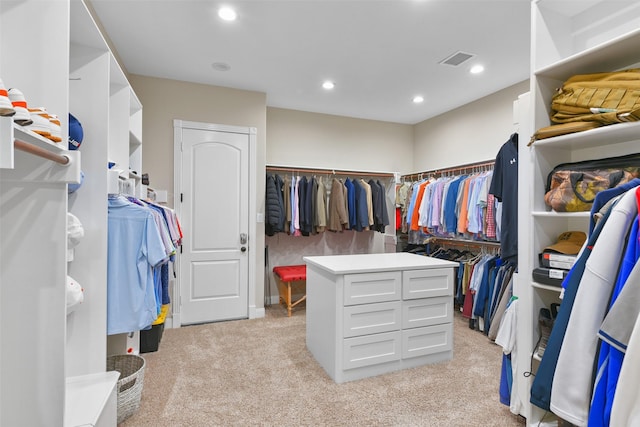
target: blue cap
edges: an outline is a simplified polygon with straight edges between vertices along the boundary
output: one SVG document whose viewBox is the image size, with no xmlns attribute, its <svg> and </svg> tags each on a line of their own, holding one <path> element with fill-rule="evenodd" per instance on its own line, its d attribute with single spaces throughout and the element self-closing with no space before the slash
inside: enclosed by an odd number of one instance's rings
<svg viewBox="0 0 640 427">
<path fill-rule="evenodd" d="M 79 189 L 82 185 L 84 181 L 85 176 L 83 171 L 81 169 L 80 174 L 80 183 L 77 184 L 73 183 L 68 184 L 68 192 L 69 194 L 73 193 Z"/>
<path fill-rule="evenodd" d="M 83 129 L 81 123 L 69 112 L 69 129 L 68 150 L 77 150 L 80 146 L 83 140 Z"/>
</svg>

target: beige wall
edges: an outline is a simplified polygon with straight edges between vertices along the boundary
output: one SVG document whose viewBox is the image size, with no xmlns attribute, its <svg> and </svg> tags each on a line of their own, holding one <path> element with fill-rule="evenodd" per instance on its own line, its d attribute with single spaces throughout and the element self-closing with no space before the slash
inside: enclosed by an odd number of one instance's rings
<svg viewBox="0 0 640 427">
<path fill-rule="evenodd" d="M 130 81 L 143 106 L 143 171 L 149 173 L 152 187 L 158 189 L 165 189 L 169 191 L 169 205 L 173 205 L 173 163 L 174 159 L 173 130 L 173 120 L 177 119 L 216 124 L 257 127 L 257 165 L 264 164 L 266 149 L 266 94 L 255 92 L 135 75 L 130 75 Z"/>
<path fill-rule="evenodd" d="M 256 176 L 256 204 L 258 212 L 264 212 L 264 191 L 265 179 L 264 168 L 266 152 L 266 94 L 257 92 L 239 90 L 136 75 L 129 75 L 132 86 L 143 106 L 143 172 L 149 174 L 151 187 L 162 190 L 168 190 L 169 205 L 173 206 L 174 186 L 174 160 L 173 119 L 228 125 L 256 127 L 257 131 L 256 163 L 258 172 Z M 255 270 L 256 296 L 255 307 L 263 307 L 264 295 L 264 249 L 264 223 L 258 223 L 256 229 L 256 266 Z"/>
<path fill-rule="evenodd" d="M 514 122 L 513 103 L 521 93 L 529 92 L 529 81 L 527 80 L 481 99 L 415 125 L 414 130 L 414 163 L 412 167 L 412 172 L 426 171 L 494 159 L 501 146 L 508 140 L 510 135 L 518 129 Z"/>
<path fill-rule="evenodd" d="M 149 173 L 152 187 L 169 191 L 169 204 L 173 205 L 173 152 L 173 123 L 174 119 L 257 128 L 257 156 L 256 212 L 264 213 L 265 164 L 342 170 L 399 172 L 404 174 L 493 159 L 500 147 L 517 128 L 513 123 L 513 102 L 520 94 L 529 91 L 528 82 L 523 82 L 460 108 L 414 125 L 401 124 L 266 107 L 266 95 L 262 93 L 141 76 L 131 74 L 130 81 L 143 106 L 143 172 Z M 268 239 L 271 261 L 298 261 L 304 254 L 319 255 L 330 253 L 384 251 L 384 236 L 379 233 L 353 235 L 347 234 L 312 238 L 304 241 L 283 234 Z M 258 223 L 256 233 L 256 307 L 262 307 L 264 299 L 264 223 Z"/>
<path fill-rule="evenodd" d="M 368 120 L 268 107 L 267 112 L 267 165 L 304 167 L 334 170 L 382 172 L 408 172 L 412 164 L 413 142 L 413 125 Z M 327 232 L 307 237 L 296 237 L 281 233 L 265 238 L 269 251 L 270 267 L 279 265 L 302 264 L 304 256 L 364 253 L 380 253 L 387 250 L 385 234 L 373 231 L 347 231 L 340 233 Z M 392 218 L 395 193 L 393 178 L 379 178 L 387 190 L 387 204 Z M 275 277 L 268 277 L 271 281 L 271 302 L 278 303 Z M 394 235 L 393 227 L 387 227 L 387 233 Z M 351 178 L 359 176 L 354 174 Z"/>
<path fill-rule="evenodd" d="M 413 146 L 413 126 L 404 124 L 367 120 L 269 107 L 267 111 L 267 126 L 268 130 L 267 147 L 267 164 L 315 167 L 333 169 L 396 172 L 408 172 L 412 166 Z"/>
</svg>

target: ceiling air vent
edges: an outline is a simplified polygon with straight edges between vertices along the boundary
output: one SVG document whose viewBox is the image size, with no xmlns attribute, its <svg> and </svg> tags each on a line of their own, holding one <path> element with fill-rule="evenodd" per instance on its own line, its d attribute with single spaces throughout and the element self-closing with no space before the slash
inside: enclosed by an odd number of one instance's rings
<svg viewBox="0 0 640 427">
<path fill-rule="evenodd" d="M 459 51 L 453 54 L 438 63 L 443 64 L 454 66 L 458 66 L 471 58 L 476 55 Z"/>
</svg>

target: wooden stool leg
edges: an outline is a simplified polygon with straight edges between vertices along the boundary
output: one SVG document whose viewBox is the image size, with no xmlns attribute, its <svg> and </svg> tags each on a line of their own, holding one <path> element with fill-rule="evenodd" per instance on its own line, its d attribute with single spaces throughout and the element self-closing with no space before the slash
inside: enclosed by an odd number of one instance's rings
<svg viewBox="0 0 640 427">
<path fill-rule="evenodd" d="M 291 317 L 292 313 L 291 294 L 291 282 L 287 282 L 287 301 L 286 301 L 288 313 L 288 317 Z"/>
</svg>

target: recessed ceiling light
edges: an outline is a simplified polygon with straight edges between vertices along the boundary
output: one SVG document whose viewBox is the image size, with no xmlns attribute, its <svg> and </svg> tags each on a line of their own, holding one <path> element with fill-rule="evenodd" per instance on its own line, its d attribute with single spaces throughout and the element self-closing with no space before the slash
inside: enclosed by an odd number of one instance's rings
<svg viewBox="0 0 640 427">
<path fill-rule="evenodd" d="M 237 16 L 237 13 L 232 8 L 228 7 L 221 7 L 218 12 L 218 16 L 222 19 L 226 21 L 232 21 L 236 20 Z"/>
<path fill-rule="evenodd" d="M 418 95 L 413 98 L 413 102 L 417 104 L 420 103 L 424 102 L 424 100 L 423 96 Z"/>
<path fill-rule="evenodd" d="M 471 73 L 474 74 L 478 74 L 483 72 L 484 70 L 484 66 L 480 65 L 474 65 L 470 70 Z"/>
<path fill-rule="evenodd" d="M 215 62 L 212 64 L 212 68 L 218 71 L 229 71 L 231 68 L 232 67 L 228 64 L 223 62 Z"/>
<path fill-rule="evenodd" d="M 335 86 L 334 82 L 330 81 L 325 81 L 324 83 L 323 81 L 322 87 L 327 90 L 330 90 L 334 88 Z"/>
</svg>

